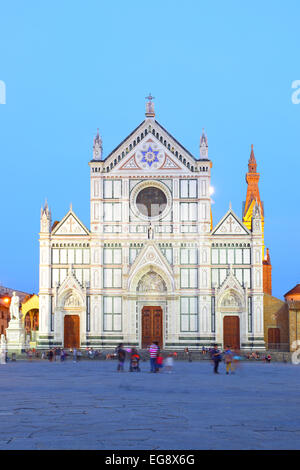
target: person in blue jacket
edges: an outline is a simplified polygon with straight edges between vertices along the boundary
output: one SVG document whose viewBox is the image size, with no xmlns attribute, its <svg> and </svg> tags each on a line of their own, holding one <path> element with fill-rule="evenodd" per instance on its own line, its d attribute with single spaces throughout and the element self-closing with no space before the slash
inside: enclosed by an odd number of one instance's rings
<svg viewBox="0 0 300 470">
<path fill-rule="evenodd" d="M 218 369 L 220 363 L 222 359 L 222 354 L 220 350 L 218 349 L 218 345 L 216 344 L 214 344 L 214 346 L 212 350 L 211 351 L 211 358 L 214 363 L 214 373 L 219 374 Z"/>
</svg>

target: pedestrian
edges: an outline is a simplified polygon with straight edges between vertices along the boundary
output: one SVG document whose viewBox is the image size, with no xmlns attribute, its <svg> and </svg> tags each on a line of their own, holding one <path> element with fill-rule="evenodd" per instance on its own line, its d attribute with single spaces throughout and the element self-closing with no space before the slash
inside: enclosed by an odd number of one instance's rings
<svg viewBox="0 0 300 470">
<path fill-rule="evenodd" d="M 265 362 L 270 363 L 271 361 L 271 356 L 269 353 L 265 358 Z"/>
<path fill-rule="evenodd" d="M 77 361 L 77 350 L 75 346 L 73 349 L 73 362 L 76 363 Z"/>
<path fill-rule="evenodd" d="M 226 346 L 226 351 L 225 349 L 224 355 L 226 367 L 226 372 L 227 376 L 229 373 L 229 369 L 231 372 L 231 374 L 234 373 L 233 364 L 233 353 L 230 348 L 230 346 Z"/>
<path fill-rule="evenodd" d="M 150 358 L 150 372 L 155 373 L 156 371 L 156 360 L 159 350 L 159 348 L 157 342 L 153 342 L 150 346 L 149 348 Z"/>
<path fill-rule="evenodd" d="M 131 372 L 135 371 L 140 372 L 139 362 L 140 360 L 140 356 L 136 348 L 132 348 L 131 351 L 130 360 L 130 364 L 129 371 Z"/>
<path fill-rule="evenodd" d="M 116 349 L 115 351 L 117 355 L 118 362 L 117 371 L 122 372 L 124 372 L 124 364 L 126 357 L 126 352 L 123 346 L 123 343 L 120 343 Z"/>
<path fill-rule="evenodd" d="M 184 351 L 186 357 L 189 362 L 192 362 L 192 356 L 191 352 L 190 352 L 188 347 L 186 347 Z"/>
<path fill-rule="evenodd" d="M 53 358 L 53 351 L 52 348 L 49 352 L 48 358 L 49 356 L 49 361 L 52 362 Z"/>
<path fill-rule="evenodd" d="M 61 351 L 60 358 L 61 362 L 64 362 L 65 358 L 65 352 L 63 348 Z"/>
<path fill-rule="evenodd" d="M 156 372 L 159 372 L 163 367 L 163 357 L 159 351 L 156 359 Z"/>
<path fill-rule="evenodd" d="M 171 373 L 173 369 L 173 365 L 174 361 L 173 356 L 172 354 L 169 354 L 166 359 L 165 362 L 165 368 L 166 372 Z"/>
<path fill-rule="evenodd" d="M 222 357 L 221 351 L 218 349 L 218 345 L 216 344 L 214 344 L 214 346 L 211 352 L 211 357 L 214 364 L 214 373 L 219 375 L 218 368 L 221 361 Z"/>
</svg>

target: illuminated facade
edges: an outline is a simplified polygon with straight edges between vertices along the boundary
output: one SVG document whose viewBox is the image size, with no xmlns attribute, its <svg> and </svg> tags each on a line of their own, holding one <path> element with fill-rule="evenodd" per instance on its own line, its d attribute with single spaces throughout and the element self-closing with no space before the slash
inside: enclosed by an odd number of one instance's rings
<svg viewBox="0 0 300 470">
<path fill-rule="evenodd" d="M 98 132 L 94 141 L 93 157 L 90 163 L 90 228 L 86 228 L 71 208 L 62 220 L 52 225 L 50 211 L 47 204 L 41 211 L 40 249 L 39 332 L 39 348 L 53 346 L 108 348 L 120 342 L 145 348 L 154 338 L 166 349 L 197 348 L 215 343 L 243 349 L 264 349 L 263 314 L 263 208 L 259 197 L 247 197 L 243 221 L 230 208 L 216 227 L 212 226 L 210 190 L 212 163 L 209 159 L 207 137 L 203 131 L 200 141 L 200 156 L 196 158 L 156 121 L 153 102 L 150 95 L 146 104 L 146 119 L 112 152 L 103 159 L 101 138 Z M 248 179 L 248 192 L 256 174 L 256 168 Z"/>
</svg>

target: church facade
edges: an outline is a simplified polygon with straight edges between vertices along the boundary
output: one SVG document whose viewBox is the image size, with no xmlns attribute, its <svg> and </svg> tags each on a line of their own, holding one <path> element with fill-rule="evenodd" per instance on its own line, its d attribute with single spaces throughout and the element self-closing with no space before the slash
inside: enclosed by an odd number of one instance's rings
<svg viewBox="0 0 300 470">
<path fill-rule="evenodd" d="M 231 207 L 217 225 L 213 226 L 211 211 L 211 179 L 212 163 L 209 158 L 207 137 L 203 131 L 200 141 L 200 155 L 196 158 L 187 150 L 155 119 L 154 104 L 150 95 L 147 102 L 145 120 L 114 150 L 103 159 L 102 142 L 99 132 L 94 140 L 93 156 L 90 162 L 90 228 L 85 227 L 71 207 L 62 220 L 52 224 L 50 210 L 47 204 L 41 210 L 40 246 L 39 327 L 38 349 L 51 347 L 110 348 L 119 343 L 146 348 L 154 339 L 165 349 L 198 348 L 216 343 L 243 349 L 264 349 L 263 293 L 264 289 L 264 268 L 263 205 L 259 196 L 255 157 L 252 148 L 247 173 L 248 191 L 241 221 Z"/>
</svg>

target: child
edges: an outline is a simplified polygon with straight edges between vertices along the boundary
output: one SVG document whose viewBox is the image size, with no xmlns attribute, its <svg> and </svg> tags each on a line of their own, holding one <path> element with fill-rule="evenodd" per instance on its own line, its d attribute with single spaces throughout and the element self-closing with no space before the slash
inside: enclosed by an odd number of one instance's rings
<svg viewBox="0 0 300 470">
<path fill-rule="evenodd" d="M 163 366 L 163 358 L 161 354 L 158 354 L 157 358 L 156 359 L 156 372 L 159 372 L 160 368 L 161 370 Z"/>
<path fill-rule="evenodd" d="M 171 354 L 170 353 L 166 359 L 165 364 L 165 366 L 166 372 L 171 373 L 173 368 L 173 355 Z"/>
</svg>

